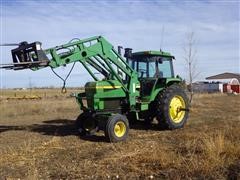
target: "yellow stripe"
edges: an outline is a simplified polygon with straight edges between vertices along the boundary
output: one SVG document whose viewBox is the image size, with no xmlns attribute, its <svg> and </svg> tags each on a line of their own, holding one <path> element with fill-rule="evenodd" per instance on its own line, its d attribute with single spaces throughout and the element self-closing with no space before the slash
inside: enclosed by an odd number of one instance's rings
<svg viewBox="0 0 240 180">
<path fill-rule="evenodd" d="M 121 86 L 96 86 L 96 89 L 117 89 L 123 87 Z"/>
<path fill-rule="evenodd" d="M 117 89 L 123 87 L 121 86 L 98 86 L 94 87 L 84 87 L 87 89 Z"/>
<path fill-rule="evenodd" d="M 94 87 L 85 87 L 91 89 L 96 89 L 94 88 L 99 89 L 117 89 L 123 87 L 121 86 L 98 86 Z M 139 86 L 136 86 L 136 88 L 140 88 L 140 84 Z"/>
</svg>

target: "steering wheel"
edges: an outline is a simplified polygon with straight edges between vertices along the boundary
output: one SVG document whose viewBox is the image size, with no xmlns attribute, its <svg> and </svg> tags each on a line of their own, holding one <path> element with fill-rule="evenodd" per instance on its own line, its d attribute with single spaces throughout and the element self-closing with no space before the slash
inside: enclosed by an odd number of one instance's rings
<svg viewBox="0 0 240 180">
<path fill-rule="evenodd" d="M 145 73 L 146 75 L 147 71 L 148 70 L 142 69 L 138 69 L 138 73 L 141 73 L 141 77 L 140 75 L 141 79 Z"/>
</svg>

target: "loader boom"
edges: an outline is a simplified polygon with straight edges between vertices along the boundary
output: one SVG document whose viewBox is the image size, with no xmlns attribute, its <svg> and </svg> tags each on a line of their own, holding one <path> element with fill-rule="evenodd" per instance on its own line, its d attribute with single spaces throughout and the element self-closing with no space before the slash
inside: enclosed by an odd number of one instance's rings
<svg viewBox="0 0 240 180">
<path fill-rule="evenodd" d="M 116 51 L 110 43 L 102 37 L 98 36 L 99 37 L 94 37 L 82 40 L 80 40 L 52 48 L 46 49 L 45 52 L 46 55 L 50 55 L 51 57 L 49 64 L 50 67 L 54 68 L 78 61 L 83 64 L 84 68 L 88 64 L 93 67 L 105 76 L 106 76 L 106 73 L 113 74 L 115 78 L 121 82 L 123 81 L 119 76 L 116 71 L 112 68 L 111 63 L 115 65 L 124 72 L 127 76 L 131 77 L 134 71 Z M 68 50 L 70 51 L 58 54 L 58 51 L 63 50 Z M 97 80 L 96 76 L 92 74 L 93 78 Z"/>
<path fill-rule="evenodd" d="M 16 70 L 25 69 L 30 69 L 35 71 L 46 67 L 55 68 L 66 65 L 71 63 L 80 62 L 92 77 L 95 81 L 99 81 L 98 77 L 94 73 L 90 67 L 94 68 L 96 70 L 104 76 L 106 80 L 114 80 L 119 82 L 121 86 L 129 100 L 130 105 L 132 106 L 136 104 L 135 98 L 139 93 L 136 92 L 136 85 L 139 84 L 137 72 L 131 68 L 125 60 L 117 53 L 112 44 L 109 43 L 104 37 L 100 36 L 93 37 L 81 40 L 79 39 L 75 39 L 66 44 L 61 45 L 43 50 L 40 42 L 36 42 L 29 44 L 26 42 L 22 42 L 18 48 L 12 50 L 12 53 L 14 65 L 7 68 Z M 125 75 L 121 78 L 120 74 Z"/>
</svg>

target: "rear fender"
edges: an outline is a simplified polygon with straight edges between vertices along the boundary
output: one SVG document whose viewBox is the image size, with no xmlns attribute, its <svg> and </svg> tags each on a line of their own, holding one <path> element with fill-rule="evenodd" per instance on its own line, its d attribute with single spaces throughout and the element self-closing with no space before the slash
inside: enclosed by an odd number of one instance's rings
<svg viewBox="0 0 240 180">
<path fill-rule="evenodd" d="M 151 102 L 155 100 L 156 97 L 161 91 L 175 83 L 180 83 L 181 81 L 181 79 L 179 78 L 159 78 L 154 85 L 154 87 L 153 87 L 150 99 Z"/>
</svg>

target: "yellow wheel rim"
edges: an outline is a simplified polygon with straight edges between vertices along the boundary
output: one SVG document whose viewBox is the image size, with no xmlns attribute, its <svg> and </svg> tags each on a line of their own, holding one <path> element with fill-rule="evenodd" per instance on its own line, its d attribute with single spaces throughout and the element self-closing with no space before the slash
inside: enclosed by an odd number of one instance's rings
<svg viewBox="0 0 240 180">
<path fill-rule="evenodd" d="M 114 127 L 114 132 L 117 137 L 121 137 L 125 135 L 124 134 L 126 133 L 126 127 L 124 123 L 125 122 L 120 121 L 116 123 Z"/>
<path fill-rule="evenodd" d="M 180 96 L 174 96 L 171 100 L 170 104 L 169 105 L 169 114 L 173 122 L 178 123 L 182 121 L 185 115 L 185 111 L 181 109 L 185 109 L 186 107 L 184 99 Z"/>
</svg>

